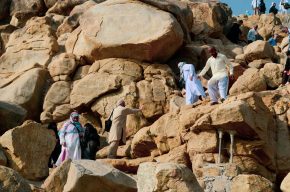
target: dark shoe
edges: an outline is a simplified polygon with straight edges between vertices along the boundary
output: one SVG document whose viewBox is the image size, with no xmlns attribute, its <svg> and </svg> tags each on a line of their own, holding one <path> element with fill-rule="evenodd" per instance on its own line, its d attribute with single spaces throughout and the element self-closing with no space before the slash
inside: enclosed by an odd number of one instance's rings
<svg viewBox="0 0 290 192">
<path fill-rule="evenodd" d="M 218 102 L 211 102 L 210 105 L 214 105 L 218 104 Z"/>
<path fill-rule="evenodd" d="M 226 99 L 222 98 L 220 100 L 222 104 L 225 100 Z"/>
</svg>

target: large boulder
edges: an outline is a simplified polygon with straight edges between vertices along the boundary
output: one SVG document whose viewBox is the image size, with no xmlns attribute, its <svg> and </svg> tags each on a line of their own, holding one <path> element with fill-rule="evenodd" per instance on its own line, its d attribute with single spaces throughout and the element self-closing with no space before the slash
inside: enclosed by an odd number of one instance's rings
<svg viewBox="0 0 290 192">
<path fill-rule="evenodd" d="M 268 192 L 274 192 L 273 185 L 270 181 L 258 175 L 248 175 L 242 174 L 235 177 L 234 178 L 231 185 L 231 191 L 238 192 L 255 192 L 259 191 Z"/>
<path fill-rule="evenodd" d="M 260 71 L 260 72 L 264 77 L 266 81 L 268 87 L 273 88 L 271 89 L 276 88 L 280 85 L 282 81 L 282 77 L 281 74 L 284 68 L 284 66 L 280 64 L 272 63 L 267 63 Z"/>
<path fill-rule="evenodd" d="M 283 180 L 281 184 L 280 188 L 282 192 L 288 192 L 290 188 L 290 173 L 287 174 L 287 175 Z"/>
<path fill-rule="evenodd" d="M 64 188 L 64 186 L 67 180 L 67 177 L 71 162 L 71 160 L 69 159 L 65 161 L 61 164 L 61 165 L 54 169 L 46 179 L 42 185 L 41 187 L 47 191 L 60 192 L 62 192 Z"/>
<path fill-rule="evenodd" d="M 6 46 L 6 51 L 0 58 L 0 67 L 2 73 L 14 73 L 24 71 L 32 67 L 33 65 L 38 64 L 43 66 L 47 66 L 51 59 L 53 54 L 58 50 L 58 45 L 48 21 L 45 17 L 40 18 L 36 17 L 28 21 L 28 23 L 24 27 L 13 32 L 10 36 L 9 41 Z"/>
<path fill-rule="evenodd" d="M 15 14 L 15 13 L 24 12 L 36 12 L 38 14 L 42 13 L 44 11 L 45 7 L 43 0 L 28 0 L 24 1 L 20 0 L 11 0 L 10 10 L 10 14 L 11 16 Z"/>
<path fill-rule="evenodd" d="M 9 24 L 5 25 L 0 25 L 0 56 L 6 51 L 5 48 L 9 40 L 10 35 L 17 29 L 16 27 Z M 0 6 L 1 8 L 1 4 Z"/>
<path fill-rule="evenodd" d="M 1 134 L 2 134 L 8 130 L 22 124 L 25 119 L 27 115 L 27 111 L 25 109 L 18 105 L 11 103 L 0 101 L 0 115 L 2 119 L 2 120 L 0 123 L 0 128 L 1 126 L 0 133 Z"/>
<path fill-rule="evenodd" d="M 276 15 L 272 14 L 262 14 L 260 17 L 258 24 L 258 34 L 262 36 L 264 40 L 269 39 L 273 33 L 277 34 L 277 29 L 275 28 L 281 28 L 282 23 L 281 21 Z M 252 27 L 251 25 L 250 29 Z"/>
<path fill-rule="evenodd" d="M 268 58 L 273 59 L 275 55 L 275 53 L 273 47 L 266 41 L 258 40 L 246 46 L 245 51 L 244 49 L 245 58 L 247 62 L 251 62 L 255 60 L 261 59 L 265 59 Z"/>
<path fill-rule="evenodd" d="M 84 160 L 80 160 L 72 162 L 68 174 L 68 178 L 67 182 L 64 187 L 64 192 L 69 192 L 67 191 L 74 192 L 82 191 L 91 192 L 104 192 L 102 191 L 111 192 L 116 192 L 114 191 L 123 192 L 136 192 L 137 190 L 136 182 L 134 178 L 100 161 Z"/>
<path fill-rule="evenodd" d="M 42 107 L 43 93 L 45 89 L 47 81 L 46 82 L 48 73 L 45 69 L 41 68 L 34 68 L 27 71 L 17 77 L 14 81 L 10 82 L 5 85 L 0 86 L 0 100 L 13 103 L 19 105 L 28 111 L 27 118 L 34 119 L 38 120 L 40 112 Z"/>
<path fill-rule="evenodd" d="M 73 8 L 78 5 L 85 3 L 85 2 L 89 0 L 64 0 L 60 1 L 56 0 L 45 0 L 45 2 L 46 6 L 50 9 L 46 12 L 49 13 L 53 13 L 61 15 L 69 15 Z M 101 2 L 105 0 L 103 0 L 94 0 L 98 2 Z"/>
<path fill-rule="evenodd" d="M 30 185 L 20 176 L 17 172 L 10 168 L 2 166 L 0 166 L 0 191 L 13 192 L 32 192 Z"/>
<path fill-rule="evenodd" d="M 264 75 L 260 73 L 258 69 L 254 68 L 249 68 L 240 76 L 230 89 L 229 93 L 231 94 L 229 95 L 236 95 L 252 91 L 258 92 L 267 90 L 267 84 Z"/>
<path fill-rule="evenodd" d="M 110 0 L 92 7 L 81 16 L 80 25 L 69 37 L 66 46 L 67 51 L 81 56 L 85 56 L 88 60 L 92 61 L 100 59 L 116 57 L 121 58 L 129 58 L 150 61 L 165 61 L 171 57 L 182 44 L 184 35 L 180 25 L 174 17 L 169 13 L 160 10 L 154 7 L 136 1 L 120 0 Z"/>
<path fill-rule="evenodd" d="M 199 192 L 203 191 L 191 170 L 186 167 L 185 165 L 172 163 L 152 163 L 148 162 L 146 163 L 142 163 L 139 167 L 137 174 L 138 180 L 137 187 L 138 185 L 138 191 L 141 192 L 166 191 L 187 192 Z"/>
<path fill-rule="evenodd" d="M 55 146 L 56 142 L 55 136 L 52 133 L 52 132 L 42 125 L 32 121 L 25 121 L 22 125 L 8 131 L 3 134 L 0 139 L 0 142 L 5 151 L 5 153 L 8 159 L 8 166 L 17 171 L 24 177 L 28 179 L 35 180 L 43 179 L 48 176 L 48 161 L 51 154 Z"/>
</svg>

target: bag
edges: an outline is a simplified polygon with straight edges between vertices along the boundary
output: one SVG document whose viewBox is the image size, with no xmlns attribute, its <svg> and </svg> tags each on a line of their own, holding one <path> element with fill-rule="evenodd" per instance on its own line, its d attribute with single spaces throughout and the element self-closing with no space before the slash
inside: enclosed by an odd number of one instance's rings
<svg viewBox="0 0 290 192">
<path fill-rule="evenodd" d="M 112 122 L 111 118 L 113 114 L 114 109 L 113 109 L 108 119 L 108 120 L 105 121 L 105 129 L 103 129 L 107 132 L 109 132 L 111 128 L 112 124 Z"/>
</svg>

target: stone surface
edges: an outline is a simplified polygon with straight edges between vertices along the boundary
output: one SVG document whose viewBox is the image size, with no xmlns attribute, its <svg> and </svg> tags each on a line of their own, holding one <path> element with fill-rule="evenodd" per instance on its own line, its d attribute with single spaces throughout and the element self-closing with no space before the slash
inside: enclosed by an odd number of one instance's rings
<svg viewBox="0 0 290 192">
<path fill-rule="evenodd" d="M 30 186 L 17 172 L 10 168 L 2 166 L 0 166 L 0 190 L 4 192 L 4 191 L 11 192 L 32 192 Z"/>
<path fill-rule="evenodd" d="M 137 175 L 138 179 L 138 183 L 137 184 L 139 192 L 167 191 L 186 192 L 196 191 L 197 192 L 201 192 L 202 190 L 197 181 L 191 170 L 186 167 L 185 165 L 172 163 L 142 163 L 139 167 Z"/>
<path fill-rule="evenodd" d="M 71 161 L 70 159 L 69 159 L 64 162 L 58 167 L 54 169 L 46 179 L 42 185 L 41 188 L 45 189 L 46 191 L 61 192 L 63 191 L 65 183 L 66 183 L 67 179 L 68 172 L 70 167 Z"/>
<path fill-rule="evenodd" d="M 0 123 L 1 130 L 0 133 L 2 134 L 6 131 L 12 128 L 22 124 L 27 115 L 27 111 L 25 109 L 18 105 L 11 103 L 0 101 L 0 115 L 2 119 Z"/>
<path fill-rule="evenodd" d="M 290 173 L 287 174 L 287 175 L 283 180 L 281 184 L 280 188 L 282 192 L 288 192 L 290 188 Z"/>
<path fill-rule="evenodd" d="M 275 53 L 273 48 L 268 42 L 260 40 L 258 40 L 250 44 L 245 48 L 244 52 L 246 61 L 249 62 L 251 62 L 255 60 L 269 58 L 271 59 L 274 58 Z"/>
<path fill-rule="evenodd" d="M 10 14 L 11 16 L 18 12 L 36 12 L 38 14 L 43 12 L 45 7 L 44 2 L 41 0 L 29 0 L 25 1 L 17 0 L 11 0 L 10 10 Z"/>
<path fill-rule="evenodd" d="M 180 25 L 172 15 L 168 13 L 142 3 L 123 0 L 114 1 L 114 0 L 95 5 L 82 15 L 80 21 L 80 27 L 73 31 L 66 44 L 66 48 L 69 53 L 73 53 L 77 55 L 84 56 L 91 61 L 107 58 L 117 57 L 118 58 L 129 58 L 146 61 L 165 61 L 170 58 L 181 45 L 183 40 L 183 32 Z M 114 17 L 113 15 L 120 15 L 120 13 L 124 16 L 120 17 L 118 16 Z"/>
<path fill-rule="evenodd" d="M 231 191 L 238 192 L 255 192 L 259 191 L 268 192 L 274 192 L 273 185 L 270 181 L 258 175 L 243 175 L 243 174 L 235 177 L 232 182 Z"/>
<path fill-rule="evenodd" d="M 48 19 L 44 17 L 35 17 L 32 19 L 30 19 L 24 27 L 14 31 L 10 36 L 9 40 L 6 46 L 6 51 L 0 58 L 0 68 L 2 73 L 14 73 L 24 71 L 32 67 L 33 65 L 38 64 L 42 66 L 47 66 L 52 56 L 58 49 L 58 45 L 56 39 L 53 34 L 53 32 L 49 24 L 50 24 Z"/>
<path fill-rule="evenodd" d="M 48 73 L 47 71 L 41 68 L 34 68 L 24 73 L 17 77 L 14 81 L 0 87 L 0 100 L 13 103 L 19 105 L 28 111 L 27 118 L 34 119 L 38 120 L 41 109 L 43 94 L 43 92 L 45 89 L 47 81 L 46 80 Z"/>
<path fill-rule="evenodd" d="M 54 148 L 56 141 L 55 136 L 53 136 L 52 132 L 42 125 L 32 121 L 25 121 L 22 125 L 8 131 L 0 137 L 0 142 L 3 148 L 8 159 L 8 165 L 12 168 L 20 173 L 24 177 L 27 179 L 36 180 L 42 179 L 48 176 L 48 160 Z"/>
<path fill-rule="evenodd" d="M 248 66 L 252 68 L 260 69 L 263 68 L 266 63 L 270 63 L 273 62 L 269 59 L 258 59 L 260 60 L 255 60 L 249 63 Z"/>
<path fill-rule="evenodd" d="M 65 185 L 63 191 L 65 192 L 69 191 L 74 192 L 80 191 L 93 192 L 103 192 L 101 191 L 114 192 L 116 191 L 121 192 L 136 192 L 137 190 L 136 182 L 134 178 L 100 161 L 84 160 L 81 160 L 72 162 L 68 174 L 68 178 L 70 178 Z"/>
<path fill-rule="evenodd" d="M 268 87 L 272 88 L 276 88 L 281 84 L 282 80 L 281 74 L 284 68 L 283 65 L 275 63 L 267 63 L 260 71 L 261 75 L 262 73 L 264 77 L 268 86 Z"/>
<path fill-rule="evenodd" d="M 248 92 L 253 91 L 257 92 L 266 90 L 267 88 L 266 80 L 265 79 L 264 75 L 260 74 L 258 69 L 253 68 L 249 68 L 240 76 L 230 89 L 229 93 L 231 94 L 229 95 L 237 95 L 239 94 Z"/>
<path fill-rule="evenodd" d="M 47 12 L 48 13 L 54 13 L 62 15 L 69 15 L 72 10 L 74 7 L 87 1 L 89 0 L 64 0 L 60 1 L 54 0 L 45 0 L 45 3 L 49 9 Z M 96 1 L 100 1 L 102 0 L 98 0 Z"/>
<path fill-rule="evenodd" d="M 216 132 L 217 131 L 211 131 L 205 132 L 205 131 L 197 134 L 193 133 L 191 133 L 191 135 L 189 138 L 187 150 L 188 152 L 192 151 L 193 152 L 202 153 L 206 152 L 206 153 L 210 152 L 214 152 L 217 150 L 218 142 L 218 138 Z"/>
</svg>

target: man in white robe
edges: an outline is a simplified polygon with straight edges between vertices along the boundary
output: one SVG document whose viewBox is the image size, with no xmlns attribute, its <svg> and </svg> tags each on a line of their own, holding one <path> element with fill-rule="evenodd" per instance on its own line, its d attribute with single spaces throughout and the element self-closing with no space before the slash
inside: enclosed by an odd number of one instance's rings
<svg viewBox="0 0 290 192">
<path fill-rule="evenodd" d="M 76 112 L 72 112 L 70 116 L 70 120 L 64 123 L 63 127 L 61 128 L 59 132 L 60 144 L 62 145 L 62 149 L 59 157 L 56 163 L 56 166 L 59 166 L 62 162 L 66 160 L 66 159 L 77 160 L 81 159 L 81 152 L 80 139 L 83 135 L 84 130 L 79 122 L 79 114 Z"/>
<path fill-rule="evenodd" d="M 206 96 L 204 90 L 200 81 L 197 77 L 194 66 L 191 64 L 181 63 L 184 65 L 182 65 L 179 63 L 178 65 L 183 67 L 181 68 L 182 72 L 181 74 L 182 74 L 185 81 L 186 97 L 186 103 L 187 105 L 192 104 L 198 101 L 199 96 L 202 96 L 204 99 Z"/>
<path fill-rule="evenodd" d="M 214 47 L 210 47 L 212 48 L 209 48 L 209 51 L 212 56 L 208 59 L 206 64 L 204 68 L 197 77 L 201 78 L 200 77 L 205 75 L 207 71 L 208 71 L 210 67 L 212 72 L 212 76 L 211 78 L 208 82 L 208 91 L 211 101 L 211 105 L 219 104 L 218 103 L 218 98 L 220 97 L 222 103 L 227 97 L 228 87 L 229 81 L 227 67 L 229 68 L 230 76 L 232 79 L 233 77 L 233 68 L 231 64 L 225 55 L 222 54 L 217 52 L 217 51 Z"/>
</svg>

